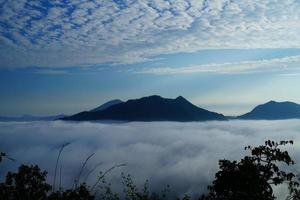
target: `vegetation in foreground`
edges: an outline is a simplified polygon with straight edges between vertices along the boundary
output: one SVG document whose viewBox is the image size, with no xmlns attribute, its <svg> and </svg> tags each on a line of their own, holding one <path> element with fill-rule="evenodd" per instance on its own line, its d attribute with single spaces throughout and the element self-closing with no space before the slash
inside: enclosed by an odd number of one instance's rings
<svg viewBox="0 0 300 200">
<path fill-rule="evenodd" d="M 215 176 L 215 180 L 209 185 L 207 194 L 201 196 L 198 200 L 272 200 L 276 199 L 272 187 L 283 184 L 287 184 L 289 189 L 288 200 L 300 200 L 300 190 L 296 175 L 292 172 L 288 172 L 279 168 L 283 165 L 293 165 L 294 162 L 287 152 L 282 150 L 281 147 L 288 144 L 293 144 L 293 141 L 282 141 L 278 142 L 270 141 L 266 141 L 265 144 L 257 147 L 246 146 L 245 149 L 250 151 L 250 155 L 245 157 L 238 161 L 222 160 L 219 161 L 219 170 Z M 122 165 L 114 166 L 105 172 L 100 174 L 95 185 L 89 186 L 84 182 L 79 182 L 82 170 L 89 159 L 92 155 L 86 159 L 74 184 L 71 189 L 55 188 L 57 167 L 58 161 L 63 149 L 67 144 L 62 146 L 59 152 L 55 169 L 55 176 L 53 186 L 46 182 L 47 172 L 42 170 L 36 165 L 26 166 L 28 165 L 21 165 L 17 172 L 7 172 L 4 182 L 0 183 L 0 200 L 94 200 L 98 199 L 105 200 L 119 200 L 121 197 L 113 192 L 110 186 L 105 180 L 105 175 L 114 168 L 124 166 Z M 122 180 L 124 187 L 124 199 L 129 200 L 159 200 L 170 199 L 168 186 L 159 193 L 150 193 L 148 181 L 146 181 L 143 188 L 139 189 L 134 183 L 130 175 L 122 174 Z M 13 160 L 1 151 L 0 156 L 0 163 L 6 159 Z M 191 198 L 186 195 L 181 200 L 187 200 Z"/>
</svg>

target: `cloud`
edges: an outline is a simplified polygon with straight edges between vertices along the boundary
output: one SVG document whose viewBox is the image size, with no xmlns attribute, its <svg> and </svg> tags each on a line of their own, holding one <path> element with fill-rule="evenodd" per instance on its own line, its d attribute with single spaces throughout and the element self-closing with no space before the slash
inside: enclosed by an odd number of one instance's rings
<svg viewBox="0 0 300 200">
<path fill-rule="evenodd" d="M 66 75 L 70 74 L 69 72 L 62 70 L 46 69 L 37 69 L 37 70 L 33 72 L 36 74 L 40 74 L 55 75 Z"/>
<path fill-rule="evenodd" d="M 260 145 L 267 139 L 278 140 L 294 140 L 295 144 L 287 149 L 298 164 L 292 169 L 298 169 L 300 152 L 299 120 L 287 120 L 285 121 L 239 121 L 192 123 L 162 122 L 143 123 L 143 122 L 106 124 L 85 122 L 81 123 L 47 122 L 11 123 L 0 123 L 0 149 L 4 151 L 17 160 L 18 163 L 4 162 L 0 170 L 2 176 L 8 170 L 15 169 L 20 163 L 37 164 L 49 171 L 49 179 L 51 183 L 57 153 L 60 145 L 66 142 L 71 142 L 70 146 L 66 147 L 62 155 L 62 165 L 63 183 L 65 187 L 71 184 L 77 174 L 80 167 L 88 155 L 95 153 L 86 168 L 91 170 L 97 163 L 102 162 L 98 170 L 105 170 L 117 163 L 126 163 L 128 167 L 117 169 L 107 177 L 116 191 L 122 192 L 120 175 L 121 171 L 131 174 L 136 182 L 141 186 L 145 180 L 149 178 L 151 190 L 160 190 L 170 183 L 172 195 L 181 195 L 185 193 L 192 195 L 197 195 L 206 191 L 206 186 L 211 183 L 218 168 L 218 160 L 223 158 L 230 159 L 238 159 L 245 155 L 243 147 L 247 145 Z M 94 182 L 97 175 L 95 172 L 88 180 L 90 184 Z M 286 194 L 277 188 L 278 196 Z M 87 171 L 85 171 L 83 177 L 86 175 Z"/>
<path fill-rule="evenodd" d="M 45 0 L 39 1 L 19 0 L 21 1 L 2 1 L 0 9 L 0 52 L 1 68 L 10 68 L 34 66 L 41 67 L 71 67 L 85 65 L 95 65 L 103 63 L 131 63 L 144 62 L 158 55 L 182 52 L 193 52 L 204 49 L 243 48 L 299 48 L 299 23 L 300 15 L 298 11 L 300 7 L 300 2 L 295 0 L 285 1 L 275 0 L 257 1 L 247 0 L 241 1 L 235 0 L 231 1 L 223 0 L 180 0 L 176 1 L 162 0 L 140 1 L 117 1 L 120 2 L 98 0 L 82 1 L 49 1 Z"/>
<path fill-rule="evenodd" d="M 300 56 L 286 56 L 286 57 L 270 59 L 251 61 L 245 61 L 228 63 L 214 64 L 216 63 L 192 66 L 186 67 L 179 67 L 175 68 L 169 67 L 144 68 L 143 70 L 136 71 L 136 73 L 149 74 L 157 74 L 155 75 L 164 74 L 176 74 L 199 73 L 229 73 L 227 74 L 244 73 L 255 72 L 271 70 L 282 71 L 294 69 L 298 69 L 300 62 Z"/>
<path fill-rule="evenodd" d="M 300 76 L 300 73 L 283 73 L 285 74 L 280 74 L 280 76 L 285 76 L 289 77 Z"/>
</svg>

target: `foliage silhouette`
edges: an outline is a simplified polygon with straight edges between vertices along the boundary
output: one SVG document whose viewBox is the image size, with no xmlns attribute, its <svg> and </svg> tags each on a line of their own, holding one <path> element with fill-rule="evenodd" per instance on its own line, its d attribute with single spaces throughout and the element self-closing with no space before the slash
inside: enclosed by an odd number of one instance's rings
<svg viewBox="0 0 300 200">
<path fill-rule="evenodd" d="M 69 189 L 64 191 L 60 191 L 54 192 L 48 196 L 47 200 L 94 200 L 95 198 L 95 196 L 91 194 L 88 188 L 85 183 L 84 183 L 79 186 L 75 188 Z"/>
<path fill-rule="evenodd" d="M 42 170 L 36 165 L 35 166 L 31 165 L 32 166 L 21 165 L 19 168 L 17 173 L 8 172 L 6 176 L 5 182 L 0 184 L 0 200 L 93 200 L 94 196 L 90 194 L 88 187 L 84 184 L 82 184 L 78 187 L 74 189 L 70 190 L 51 192 L 51 186 L 46 182 L 46 178 L 47 172 Z"/>
<path fill-rule="evenodd" d="M 299 186 L 298 182 L 294 180 L 295 174 L 286 172 L 279 169 L 278 163 L 290 165 L 294 164 L 294 162 L 289 155 L 287 151 L 282 151 L 279 147 L 289 144 L 293 144 L 293 141 L 282 141 L 278 143 L 273 141 L 267 140 L 265 144 L 254 148 L 250 146 L 244 148 L 247 150 L 251 150 L 251 156 L 246 156 L 238 162 L 237 161 L 221 160 L 219 162 L 220 171 L 216 173 L 216 177 L 211 186 L 208 187 L 209 193 L 208 195 L 201 198 L 203 200 L 241 200 L 239 199 L 248 200 L 271 200 L 275 199 L 273 192 L 272 185 L 278 185 L 287 182 L 290 187 L 297 187 Z"/>
<path fill-rule="evenodd" d="M 38 200 L 47 198 L 47 193 L 51 190 L 51 186 L 46 182 L 46 178 L 47 172 L 45 171 L 41 171 L 37 165 L 33 166 L 33 165 L 29 166 L 21 165 L 19 168 L 17 173 L 8 172 L 6 176 L 5 182 L 0 184 L 0 195 L 1 199 L 12 200 Z"/>
<path fill-rule="evenodd" d="M 294 163 L 287 151 L 281 150 L 281 147 L 288 144 L 293 144 L 293 141 L 282 141 L 278 143 L 269 140 L 264 143 L 266 144 L 255 147 L 248 146 L 244 150 L 250 150 L 250 155 L 245 157 L 239 161 L 219 160 L 219 165 L 220 169 L 216 174 L 215 179 L 212 184 L 208 188 L 208 194 L 201 197 L 200 200 L 275 200 L 272 187 L 286 182 L 289 186 L 290 194 L 287 198 L 289 200 L 300 200 L 300 195 L 299 184 L 296 180 L 295 174 L 284 171 L 279 168 L 279 164 L 293 165 Z M 113 192 L 110 184 L 106 183 L 105 175 L 115 168 L 124 166 L 124 164 L 114 166 L 99 175 L 95 184 L 91 187 L 77 181 L 79 186 L 64 190 L 60 187 L 58 191 L 53 191 L 51 186 L 46 181 L 47 172 L 42 170 L 36 165 L 27 166 L 22 164 L 19 168 L 17 172 L 8 172 L 4 182 L 0 184 L 0 200 L 92 200 L 96 199 L 107 200 L 117 200 L 121 199 L 130 200 L 165 200 L 170 199 L 168 195 L 169 191 L 169 185 L 159 193 L 150 193 L 149 188 L 149 182 L 146 181 L 142 190 L 136 186 L 131 176 L 122 173 L 122 181 L 124 188 L 124 197 L 120 199 L 119 195 Z M 0 153 L 0 163 L 6 157 L 6 153 Z M 189 200 L 190 196 L 186 195 L 181 200 Z M 81 167 L 80 174 L 83 172 Z M 100 194 L 95 194 L 100 191 Z"/>
<path fill-rule="evenodd" d="M 150 194 L 149 189 L 149 182 L 147 179 L 145 182 L 142 191 L 139 191 L 138 187 L 135 185 L 133 180 L 130 174 L 126 175 L 123 173 L 122 172 L 122 177 L 123 181 L 122 181 L 124 186 L 125 200 L 164 200 L 168 199 L 169 187 L 169 185 L 168 185 L 159 193 L 154 192 Z"/>
<path fill-rule="evenodd" d="M 91 188 L 91 191 L 94 191 L 99 183 L 102 181 L 107 174 L 116 168 L 123 167 L 127 165 L 125 164 L 121 164 L 119 165 L 115 165 L 110 168 L 104 172 L 100 172 L 98 177 L 95 183 Z"/>
<path fill-rule="evenodd" d="M 89 159 L 93 157 L 95 153 L 93 153 L 87 157 L 80 169 L 79 173 L 75 179 L 74 181 L 74 185 L 75 189 L 77 188 L 78 184 L 80 181 L 81 176 L 86 165 L 89 160 Z"/>
</svg>

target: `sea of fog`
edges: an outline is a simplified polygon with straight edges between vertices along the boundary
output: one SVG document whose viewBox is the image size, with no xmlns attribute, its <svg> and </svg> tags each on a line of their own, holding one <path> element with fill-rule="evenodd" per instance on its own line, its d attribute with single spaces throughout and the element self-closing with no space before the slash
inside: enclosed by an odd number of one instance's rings
<svg viewBox="0 0 300 200">
<path fill-rule="evenodd" d="M 217 121 L 205 122 L 182 123 L 172 122 L 143 122 L 121 123 L 92 123 L 88 122 L 76 123 L 58 121 L 48 122 L 6 122 L 0 123 L 0 150 L 17 160 L 14 162 L 6 161 L 0 164 L 0 177 L 2 182 L 5 173 L 10 170 L 16 170 L 21 163 L 28 164 L 36 164 L 49 172 L 49 182 L 52 183 L 56 159 L 60 147 L 63 143 L 70 142 L 71 144 L 64 149 L 59 166 L 61 168 L 62 186 L 69 187 L 78 173 L 82 164 L 89 155 L 96 153 L 88 162 L 82 176 L 84 180 L 88 172 L 98 163 L 102 163 L 92 175 L 87 178 L 88 184 L 93 184 L 99 171 L 104 171 L 117 164 L 126 163 L 126 167 L 116 169 L 107 175 L 106 180 L 112 184 L 112 188 L 117 192 L 122 191 L 122 184 L 121 173 L 131 174 L 137 185 L 142 185 L 147 178 L 150 183 L 150 190 L 159 191 L 169 184 L 171 195 L 180 195 L 184 194 L 195 195 L 201 194 L 206 191 L 207 185 L 211 183 L 218 168 L 218 159 L 239 159 L 249 152 L 244 151 L 244 146 L 263 144 L 265 140 L 294 140 L 294 145 L 287 148 L 296 163 L 291 170 L 300 170 L 300 120 L 266 121 L 244 121 L 235 120 L 218 122 Z M 282 188 L 276 188 L 279 197 L 285 195 Z"/>
</svg>

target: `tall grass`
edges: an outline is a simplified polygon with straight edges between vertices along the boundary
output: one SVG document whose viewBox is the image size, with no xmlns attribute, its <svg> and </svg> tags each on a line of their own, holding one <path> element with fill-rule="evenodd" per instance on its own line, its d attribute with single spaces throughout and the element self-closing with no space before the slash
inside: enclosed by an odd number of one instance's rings
<svg viewBox="0 0 300 200">
<path fill-rule="evenodd" d="M 59 150 L 56 162 L 54 173 L 54 175 L 52 187 L 52 192 L 54 192 L 56 188 L 55 189 L 56 183 L 57 170 L 59 162 L 62 152 L 66 146 L 67 148 L 67 146 L 71 144 L 68 142 L 63 144 L 62 145 Z"/>
</svg>

